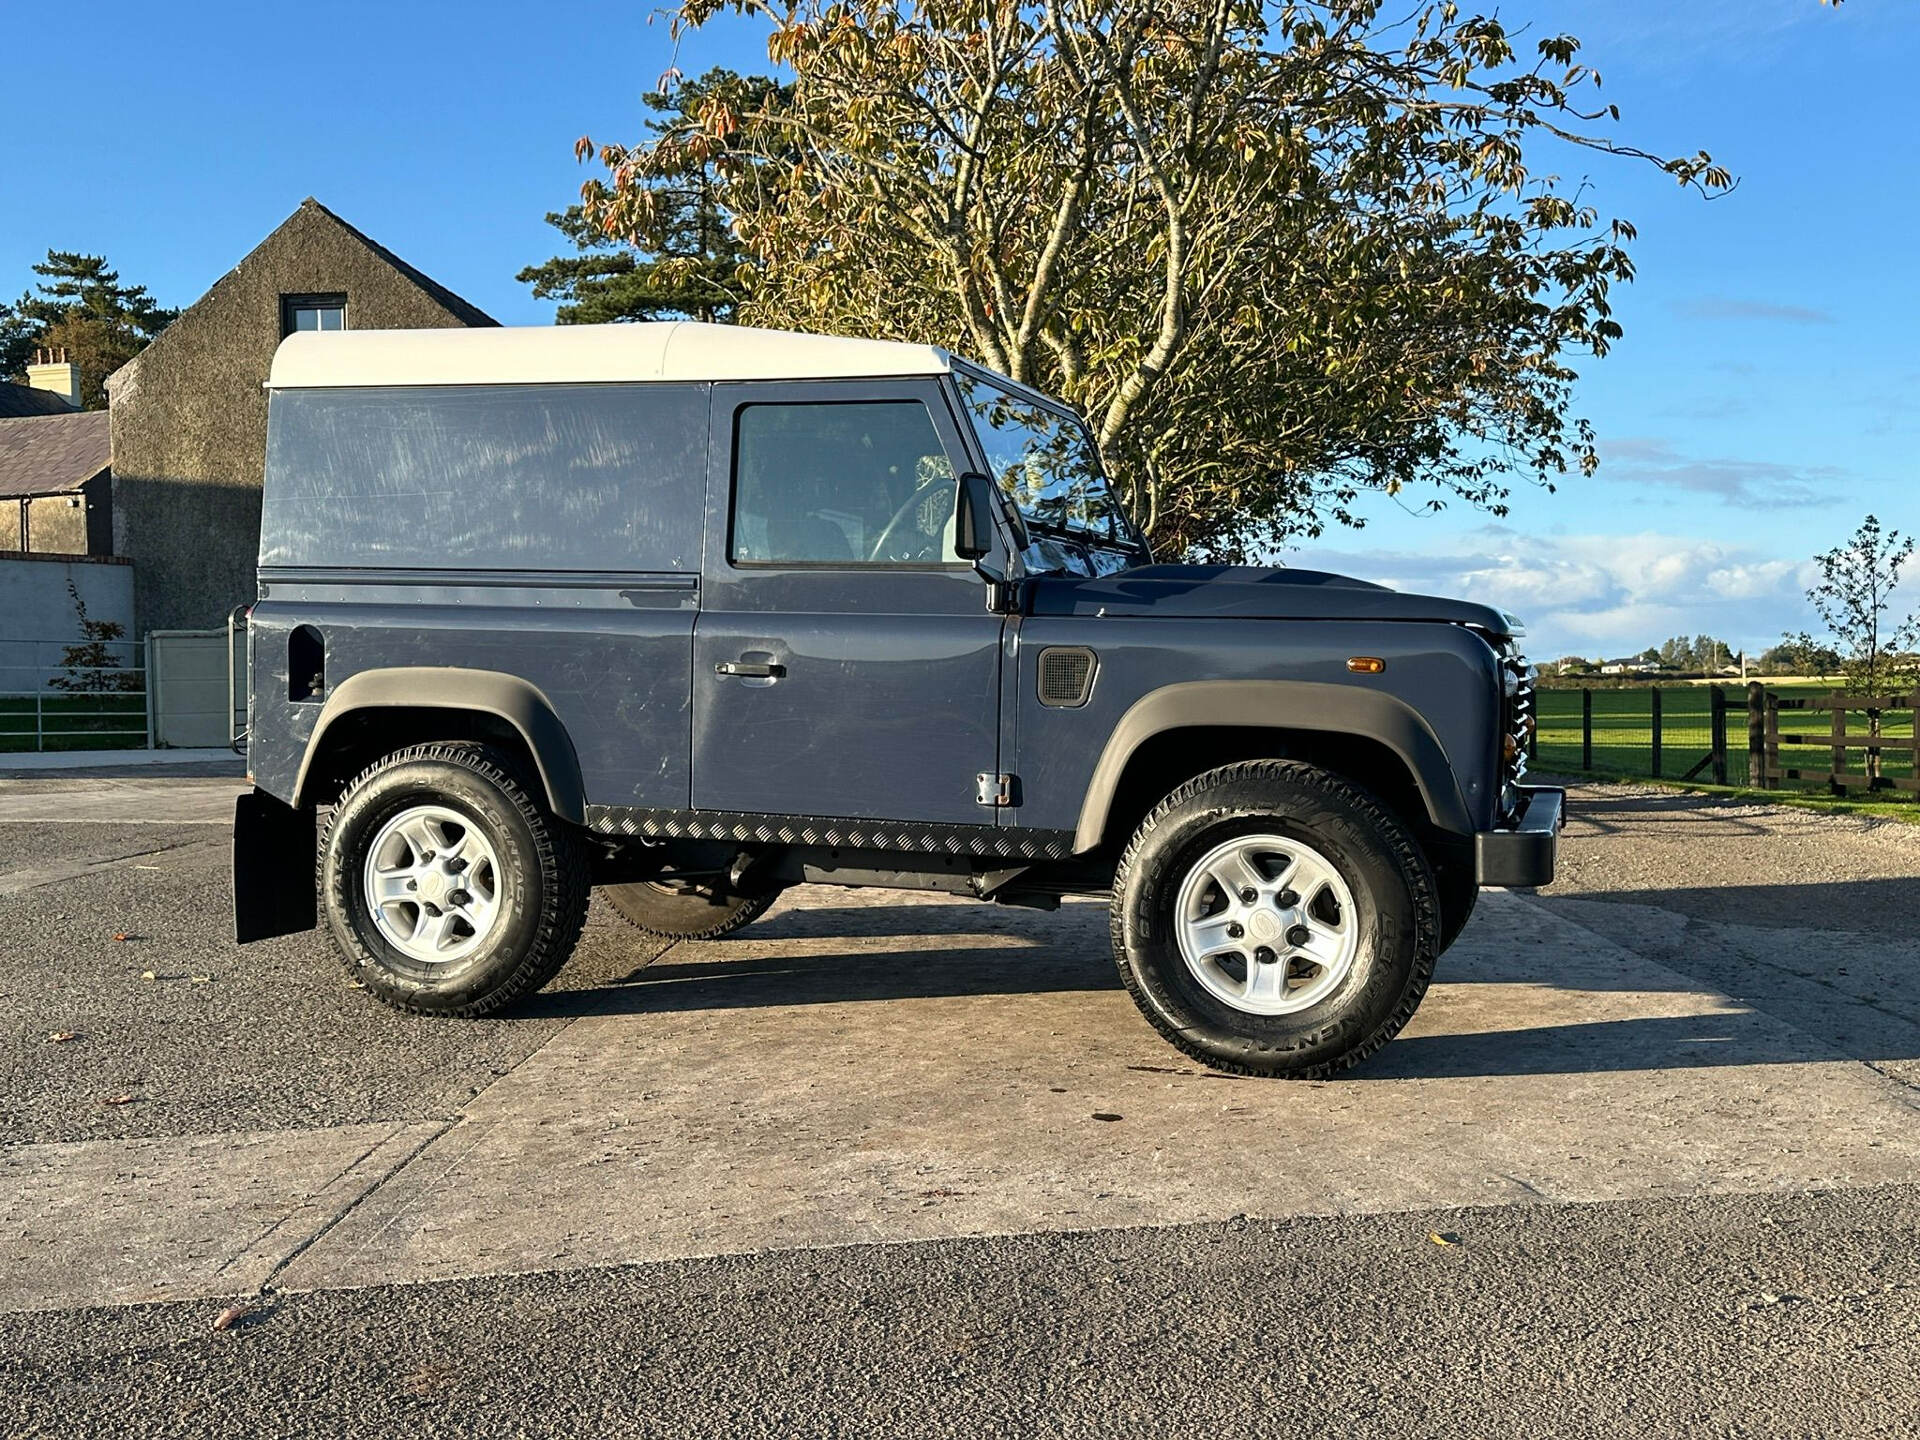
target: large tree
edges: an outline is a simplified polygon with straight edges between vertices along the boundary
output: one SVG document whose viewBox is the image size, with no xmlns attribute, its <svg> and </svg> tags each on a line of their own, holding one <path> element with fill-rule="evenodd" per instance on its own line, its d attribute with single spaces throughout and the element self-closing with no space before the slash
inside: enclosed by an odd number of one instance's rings
<svg viewBox="0 0 1920 1440">
<path fill-rule="evenodd" d="M 571 242 L 576 253 L 524 268 L 515 278 L 532 286 L 535 297 L 562 301 L 555 318 L 562 324 L 682 318 L 729 321 L 744 294 L 749 254 L 732 227 L 732 216 L 721 199 L 723 187 L 742 193 L 747 173 L 743 165 L 721 165 L 719 156 L 702 151 L 685 153 L 649 173 L 643 181 L 651 197 L 645 218 L 618 235 L 610 235 L 577 204 L 545 218 Z M 785 90 L 776 81 L 715 68 L 696 78 L 644 97 L 653 117 L 644 124 L 649 135 L 663 137 L 697 125 L 710 106 L 752 112 L 784 104 Z"/>
<path fill-rule="evenodd" d="M 701 164 L 742 185 L 721 195 L 755 261 L 743 320 L 941 342 L 1073 402 L 1089 414 L 1103 458 L 1162 553 L 1247 554 L 1338 520 L 1358 524 L 1357 496 L 1378 489 L 1434 508 L 1459 498 L 1502 513 L 1509 483 L 1595 467 L 1592 430 L 1569 410 L 1575 360 L 1604 353 L 1621 332 L 1609 310 L 1609 286 L 1630 277 L 1630 225 L 1598 214 L 1580 177 L 1565 182 L 1542 163 L 1585 164 L 1602 151 L 1660 165 L 1682 184 L 1712 190 L 1730 182 L 1705 154 L 1662 159 L 1623 142 L 1572 37 L 1540 36 L 1523 56 L 1503 23 L 1433 0 L 1389 13 L 1372 0 L 680 0 L 677 31 L 740 9 L 768 24 L 770 58 L 793 74 L 791 89 L 755 106 L 711 98 L 636 144 L 599 147 L 607 176 L 582 188 L 586 218 L 612 236 L 643 236 L 661 221 L 660 180 Z"/>
<path fill-rule="evenodd" d="M 12 306 L 0 307 L 0 376 L 20 376 L 37 349 L 64 351 L 80 368 L 82 408 L 106 408 L 105 379 L 143 349 L 178 313 L 158 305 L 144 286 L 126 285 L 102 256 L 49 249 L 46 262 L 30 267 L 41 279 Z"/>
</svg>

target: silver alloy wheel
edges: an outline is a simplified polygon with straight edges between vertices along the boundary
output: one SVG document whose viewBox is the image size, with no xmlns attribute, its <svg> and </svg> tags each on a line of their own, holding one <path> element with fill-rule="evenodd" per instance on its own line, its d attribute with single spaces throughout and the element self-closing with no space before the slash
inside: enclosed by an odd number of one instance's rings
<svg viewBox="0 0 1920 1440">
<path fill-rule="evenodd" d="M 443 805 L 413 806 L 394 815 L 379 830 L 367 852 L 362 878 L 368 909 L 383 940 L 411 959 L 430 964 L 445 964 L 464 958 L 485 942 L 500 920 L 500 870 L 492 842 L 472 819 Z"/>
<path fill-rule="evenodd" d="M 1352 971 L 1359 951 L 1359 924 L 1351 890 L 1329 859 L 1297 839 L 1272 834 L 1238 836 L 1209 850 L 1192 868 L 1178 890 L 1175 912 L 1178 947 L 1191 972 L 1214 998 L 1241 1012 L 1270 1016 L 1294 1013 L 1315 1005 L 1332 993 Z"/>
</svg>

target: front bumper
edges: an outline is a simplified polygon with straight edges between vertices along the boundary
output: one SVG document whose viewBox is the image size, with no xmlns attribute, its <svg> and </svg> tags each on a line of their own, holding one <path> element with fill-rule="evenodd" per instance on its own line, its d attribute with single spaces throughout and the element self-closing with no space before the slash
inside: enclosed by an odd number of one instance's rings
<svg viewBox="0 0 1920 1440">
<path fill-rule="evenodd" d="M 1558 832 L 1564 822 L 1565 791 L 1554 787 L 1518 786 L 1521 800 L 1512 826 L 1475 835 L 1477 880 L 1480 886 L 1536 887 L 1548 884 L 1554 879 Z"/>
</svg>

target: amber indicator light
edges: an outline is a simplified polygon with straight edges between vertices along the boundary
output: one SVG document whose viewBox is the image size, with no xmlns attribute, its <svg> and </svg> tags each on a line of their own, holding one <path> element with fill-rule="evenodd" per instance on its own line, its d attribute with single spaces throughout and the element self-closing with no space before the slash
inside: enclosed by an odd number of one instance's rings
<svg viewBox="0 0 1920 1440">
<path fill-rule="evenodd" d="M 1348 658 L 1346 665 L 1350 672 L 1365 674 L 1376 674 L 1383 673 L 1387 667 L 1384 659 L 1378 657 L 1356 656 Z"/>
</svg>

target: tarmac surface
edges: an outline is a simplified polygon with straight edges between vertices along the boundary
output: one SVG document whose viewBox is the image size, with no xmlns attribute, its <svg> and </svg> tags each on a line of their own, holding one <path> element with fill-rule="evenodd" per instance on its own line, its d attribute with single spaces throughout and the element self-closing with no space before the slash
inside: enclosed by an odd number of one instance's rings
<svg viewBox="0 0 1920 1440">
<path fill-rule="evenodd" d="M 1115 983 L 1098 904 L 1039 914 L 880 892 L 800 890 L 731 941 L 660 949 L 596 908 L 579 954 L 553 987 L 510 1018 L 450 1023 L 389 1014 L 350 987 L 320 934 L 238 949 L 228 941 L 226 821 L 236 780 L 168 777 L 0 781 L 0 1376 L 4 1433 L 339 1433 L 339 1425 L 528 1434 L 975 1434 L 1498 1433 L 1912 1434 L 1920 1430 L 1920 940 L 1920 829 L 1619 788 L 1577 793 L 1558 886 L 1534 896 L 1489 892 L 1409 1032 L 1361 1070 L 1316 1086 L 1214 1076 L 1160 1043 Z M 261 1308 L 220 1334 L 210 1321 L 234 1302 Z"/>
</svg>

